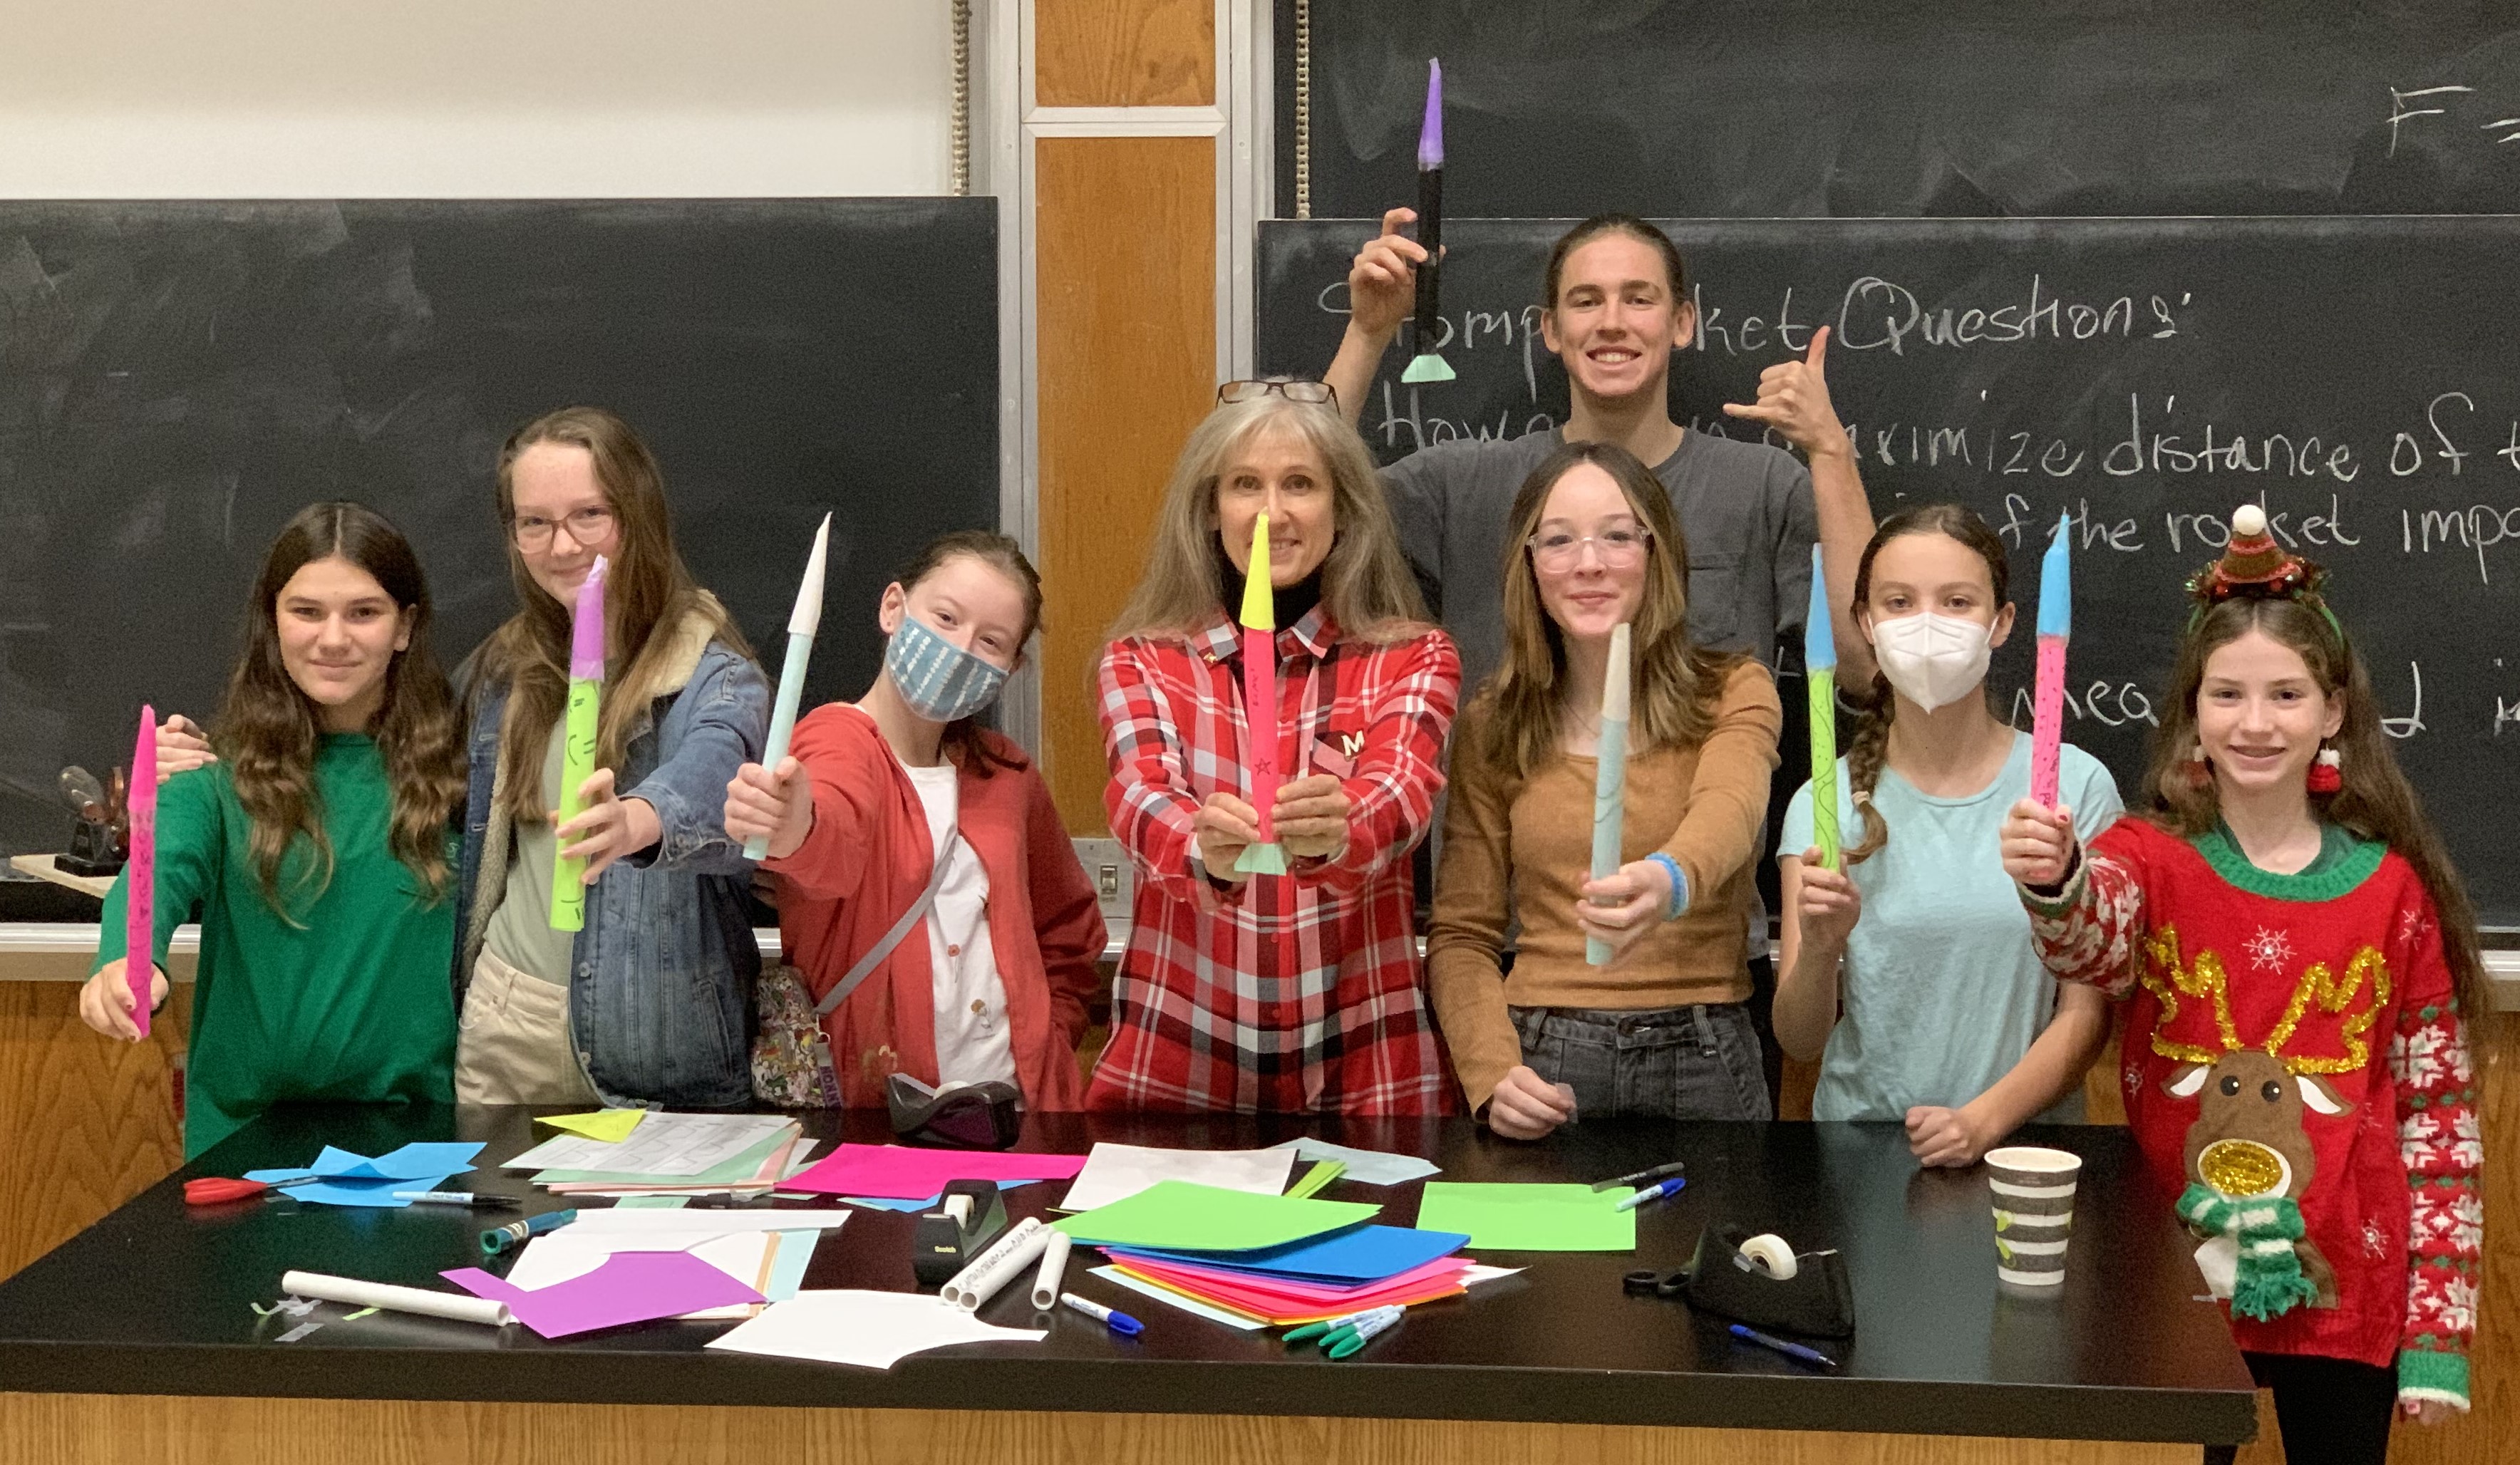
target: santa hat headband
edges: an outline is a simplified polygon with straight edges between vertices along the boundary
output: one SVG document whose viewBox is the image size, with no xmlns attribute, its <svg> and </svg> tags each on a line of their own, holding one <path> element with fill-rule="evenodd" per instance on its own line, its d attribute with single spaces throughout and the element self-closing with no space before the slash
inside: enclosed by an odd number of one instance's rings
<svg viewBox="0 0 2520 1465">
<path fill-rule="evenodd" d="M 2233 598 L 2296 599 L 2317 609 L 2327 622 L 2342 647 L 2345 644 L 2345 633 L 2319 593 L 2327 574 L 2322 566 L 2283 549 L 2271 534 L 2264 510 L 2255 504 L 2241 505 L 2231 515 L 2229 538 L 2223 556 L 2198 570 L 2186 583 L 2187 594 L 2197 602 L 2189 623 L 2191 632 L 2210 608 Z"/>
</svg>

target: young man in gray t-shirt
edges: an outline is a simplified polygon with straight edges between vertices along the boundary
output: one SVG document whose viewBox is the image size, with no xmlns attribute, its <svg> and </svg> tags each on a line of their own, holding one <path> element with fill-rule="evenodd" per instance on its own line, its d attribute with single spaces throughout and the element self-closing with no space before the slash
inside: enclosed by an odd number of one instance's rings
<svg viewBox="0 0 2520 1465">
<path fill-rule="evenodd" d="M 1807 456 L 1809 467 L 1776 447 L 1688 431 L 1670 419 L 1668 389 L 1671 353 L 1691 341 L 1696 322 L 1679 253 L 1659 228 L 1623 215 L 1601 215 L 1576 226 L 1553 248 L 1545 284 L 1544 340 L 1567 370 L 1573 409 L 1563 430 L 1500 440 L 1460 440 L 1425 448 L 1385 468 L 1383 477 L 1403 544 L 1435 613 L 1461 646 L 1465 696 L 1499 663 L 1503 650 L 1501 590 L 1508 507 L 1527 475 L 1562 440 L 1618 442 L 1650 466 L 1669 491 L 1688 549 L 1688 628 L 1698 644 L 1752 654 L 1774 670 L 1798 671 L 1809 597 L 1811 546 L 1820 542 L 1832 606 L 1851 606 L 1855 569 L 1874 526 L 1848 438 L 1831 406 L 1822 370 L 1827 329 L 1814 332 L 1805 356 L 1767 368 L 1755 405 L 1727 405 L 1728 415 L 1770 426 Z M 1425 251 L 1398 229 L 1416 216 L 1405 207 L 1385 214 L 1382 234 L 1357 254 L 1349 279 L 1352 316 L 1327 378 L 1352 422 L 1368 397 L 1376 365 L 1414 304 L 1415 267 Z M 1868 686 L 1872 657 L 1850 612 L 1833 618 L 1842 686 Z"/>
</svg>

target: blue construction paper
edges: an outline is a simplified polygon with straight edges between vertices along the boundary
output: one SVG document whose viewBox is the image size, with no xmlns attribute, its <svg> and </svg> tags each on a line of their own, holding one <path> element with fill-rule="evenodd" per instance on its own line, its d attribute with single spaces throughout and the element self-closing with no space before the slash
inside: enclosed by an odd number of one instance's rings
<svg viewBox="0 0 2520 1465">
<path fill-rule="evenodd" d="M 1240 1252 L 1189 1252 L 1157 1249 L 1102 1247 L 1113 1258 L 1133 1256 L 1329 1284 L 1342 1284 L 1379 1280 L 1419 1266 L 1462 1249 L 1470 1239 L 1467 1234 L 1370 1224 L 1282 1246 Z"/>
<path fill-rule="evenodd" d="M 395 1197 L 395 1193 L 441 1189 L 454 1173 L 439 1176 L 374 1179 L 323 1179 L 289 1188 L 281 1193 L 299 1202 L 353 1207 L 383 1208 L 404 1208 L 412 1203 Z M 269 1173 L 250 1174 L 248 1178 L 266 1178 Z"/>
<path fill-rule="evenodd" d="M 484 1141 L 410 1142 L 383 1156 L 371 1158 L 328 1144 L 311 1167 L 248 1171 L 247 1178 L 267 1181 L 314 1176 L 360 1180 L 393 1180 L 411 1189 L 411 1182 L 431 1177 L 439 1180 L 473 1168 L 473 1162 L 484 1145 Z"/>
<path fill-rule="evenodd" d="M 891 1212 L 907 1214 L 929 1212 L 941 1204 L 943 1194 L 941 1189 L 937 1194 L 919 1200 L 878 1197 L 840 1196 L 840 1200 L 849 1203 Z M 1002 1192 L 1024 1184 L 1039 1183 L 1033 1180 L 999 1180 L 998 1185 Z"/>
</svg>

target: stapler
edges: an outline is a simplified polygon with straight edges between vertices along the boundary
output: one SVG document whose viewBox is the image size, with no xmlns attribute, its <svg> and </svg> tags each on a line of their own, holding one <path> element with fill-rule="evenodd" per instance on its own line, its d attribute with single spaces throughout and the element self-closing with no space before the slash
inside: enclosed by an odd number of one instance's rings
<svg viewBox="0 0 2520 1465">
<path fill-rule="evenodd" d="M 937 1289 L 955 1276 L 1007 1227 L 1008 1218 L 1002 1195 L 995 1182 L 986 1180 L 954 1180 L 945 1184 L 937 1208 L 917 1218 L 913 1235 L 913 1272 L 921 1289 Z"/>
</svg>

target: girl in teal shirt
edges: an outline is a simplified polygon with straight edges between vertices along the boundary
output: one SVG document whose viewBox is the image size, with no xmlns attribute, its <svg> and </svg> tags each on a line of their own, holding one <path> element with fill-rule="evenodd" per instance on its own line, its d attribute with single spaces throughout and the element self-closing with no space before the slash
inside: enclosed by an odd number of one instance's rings
<svg viewBox="0 0 2520 1465">
<path fill-rule="evenodd" d="M 447 975 L 454 937 L 452 818 L 466 788 L 451 693 L 428 644 L 429 598 L 416 555 L 388 521 L 358 505 L 337 501 L 302 510 L 273 543 L 251 598 L 245 651 L 235 669 L 216 734 L 219 761 L 167 779 L 158 792 L 152 1008 L 167 995 L 163 958 L 172 932 L 199 902 L 203 923 L 188 1066 L 187 1159 L 206 1150 L 273 1103 L 290 1099 L 451 1102 L 455 1017 Z M 124 950 L 125 872 L 107 899 L 98 967 L 81 994 L 81 1016 L 101 1034 L 137 1042 Z"/>
<path fill-rule="evenodd" d="M 2026 1120 L 2080 1121 L 2080 1079 L 2107 1036 L 2106 999 L 2076 984 L 2059 985 L 2040 961 L 2000 853 L 1998 830 L 2029 786 L 2031 738 L 1994 716 L 1981 686 L 1992 651 L 2012 630 L 2004 547 L 1967 509 L 1943 504 L 1905 511 L 1882 523 L 1860 559 L 1852 610 L 1878 666 L 1862 718 L 1837 770 L 1838 800 L 1863 837 L 1844 852 L 1842 872 L 1822 867 L 1813 849 L 1810 784 L 1789 804 L 1778 848 L 1784 910 L 1773 1021 L 1780 1047 L 1799 1060 L 1822 1059 L 1813 1117 L 1824 1121 L 1901 1122 L 1921 1164 L 1965 1167 Z M 2060 797 L 2088 838 L 2113 821 L 2121 807 L 2112 777 L 2096 760 L 2069 745 L 2060 750 Z"/>
</svg>

